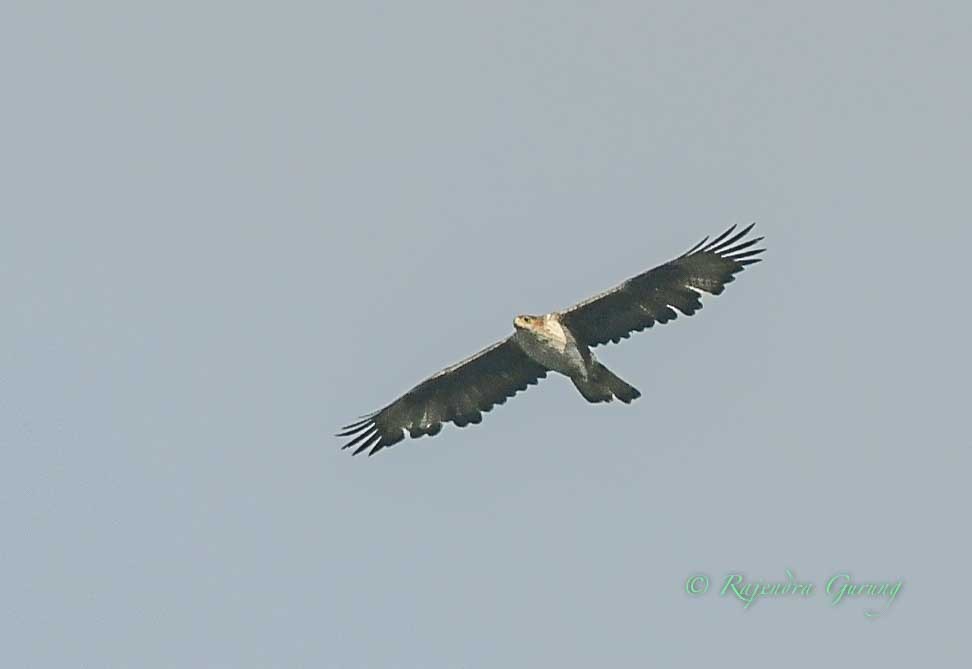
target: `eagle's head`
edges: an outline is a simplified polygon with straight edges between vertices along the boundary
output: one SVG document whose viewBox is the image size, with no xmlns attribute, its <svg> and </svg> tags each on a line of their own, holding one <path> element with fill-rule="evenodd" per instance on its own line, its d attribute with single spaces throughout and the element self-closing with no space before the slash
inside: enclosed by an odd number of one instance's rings
<svg viewBox="0 0 972 669">
<path fill-rule="evenodd" d="M 514 320 L 514 327 L 517 329 L 534 331 L 542 327 L 543 323 L 542 317 L 527 315 L 518 315 Z"/>
</svg>

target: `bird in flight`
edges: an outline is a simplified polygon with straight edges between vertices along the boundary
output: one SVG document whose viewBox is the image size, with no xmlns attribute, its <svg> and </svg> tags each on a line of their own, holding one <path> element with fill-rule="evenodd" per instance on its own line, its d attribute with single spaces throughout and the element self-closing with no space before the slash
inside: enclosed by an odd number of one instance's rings
<svg viewBox="0 0 972 669">
<path fill-rule="evenodd" d="M 437 435 L 446 421 L 460 427 L 481 422 L 483 413 L 544 378 L 550 370 L 568 376 L 582 396 L 590 403 L 610 402 L 615 398 L 627 404 L 642 394 L 599 362 L 590 348 L 610 342 L 617 343 L 634 332 L 676 319 L 678 311 L 689 317 L 703 307 L 700 298 L 703 293 L 718 295 L 746 266 L 759 262 L 763 248 L 752 248 L 762 237 L 745 239 L 754 223 L 734 235 L 735 224 L 710 242 L 707 237 L 679 257 L 629 279 L 614 288 L 561 311 L 538 315 L 518 315 L 514 320 L 514 334 L 429 377 L 391 403 L 345 427 L 336 436 L 353 438 L 341 448 L 354 448 L 353 455 L 370 449 L 369 456 L 404 439 L 406 430 L 411 438 Z"/>
</svg>

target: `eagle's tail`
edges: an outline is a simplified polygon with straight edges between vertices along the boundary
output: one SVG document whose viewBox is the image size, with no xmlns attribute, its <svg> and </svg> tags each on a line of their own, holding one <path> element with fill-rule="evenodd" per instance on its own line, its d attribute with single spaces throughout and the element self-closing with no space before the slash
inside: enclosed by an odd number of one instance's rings
<svg viewBox="0 0 972 669">
<path fill-rule="evenodd" d="M 608 402 L 615 398 L 627 404 L 642 395 L 637 389 L 626 382 L 598 362 L 593 363 L 593 375 L 587 379 L 572 378 L 574 385 L 586 400 L 592 403 Z"/>
</svg>

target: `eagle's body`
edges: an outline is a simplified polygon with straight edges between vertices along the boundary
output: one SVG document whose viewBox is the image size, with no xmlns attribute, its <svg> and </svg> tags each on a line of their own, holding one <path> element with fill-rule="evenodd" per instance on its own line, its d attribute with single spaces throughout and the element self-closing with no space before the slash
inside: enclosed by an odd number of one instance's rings
<svg viewBox="0 0 972 669">
<path fill-rule="evenodd" d="M 515 332 L 512 339 L 532 360 L 549 369 L 569 377 L 580 392 L 590 402 L 610 401 L 616 397 L 627 404 L 641 395 L 639 391 L 623 381 L 599 363 L 588 346 L 577 341 L 570 329 L 562 323 L 560 313 L 554 312 L 540 316 L 518 316 L 514 321 Z"/>
<path fill-rule="evenodd" d="M 560 323 L 558 314 L 551 313 L 541 316 L 518 316 L 514 321 L 515 331 L 513 337 L 514 341 L 530 358 L 551 370 L 558 372 L 572 378 L 576 376 L 585 377 L 589 374 L 592 355 L 588 347 L 578 343 L 572 333 Z"/>
<path fill-rule="evenodd" d="M 760 261 L 756 256 L 764 250 L 749 248 L 762 238 L 740 241 L 753 225 L 730 237 L 735 225 L 707 245 L 707 238 L 674 260 L 625 281 L 617 287 L 564 310 L 539 316 L 516 316 L 513 335 L 426 379 L 389 405 L 344 428 L 338 436 L 355 436 L 344 448 L 357 446 L 355 454 L 370 448 L 370 455 L 403 439 L 406 430 L 411 437 L 437 434 L 448 420 L 460 427 L 481 422 L 483 413 L 554 371 L 569 377 L 584 398 L 593 403 L 610 401 L 616 398 L 627 404 L 641 396 L 639 391 L 599 363 L 590 348 L 629 337 L 630 333 L 675 319 L 678 311 L 689 316 L 702 307 L 700 296 L 704 293 L 716 295 L 746 266 Z"/>
</svg>

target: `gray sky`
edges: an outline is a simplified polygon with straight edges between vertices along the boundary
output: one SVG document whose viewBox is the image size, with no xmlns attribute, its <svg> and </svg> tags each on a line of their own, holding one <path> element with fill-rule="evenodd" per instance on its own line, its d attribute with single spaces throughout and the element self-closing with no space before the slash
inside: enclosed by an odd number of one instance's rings
<svg viewBox="0 0 972 669">
<path fill-rule="evenodd" d="M 285 5 L 13 2 L 1 9 L 0 300 L 6 306 L 0 331 L 1 657 L 5 666 L 383 667 L 692 666 L 724 661 L 755 666 L 905 666 L 967 654 L 968 450 L 965 438 L 969 324 L 964 296 L 969 248 L 970 10 L 963 3 L 519 3 L 305 3 Z M 389 401 L 431 373 L 510 333 L 513 315 L 559 309 L 682 252 L 705 235 L 752 220 L 767 238 L 768 255 L 697 314 L 597 351 L 603 361 L 644 393 L 634 405 L 588 406 L 565 378 L 553 377 L 487 415 L 482 425 L 401 444 L 373 458 L 350 458 L 332 434 L 338 426 Z M 784 581 L 786 569 L 820 589 L 813 597 L 765 599 L 747 609 L 715 592 L 693 599 L 683 589 L 688 575 L 706 573 L 716 591 L 732 570 L 752 580 Z M 894 605 L 873 621 L 861 599 L 830 606 L 823 585 L 843 569 L 860 581 L 905 580 Z"/>
</svg>

